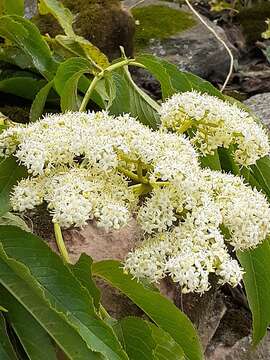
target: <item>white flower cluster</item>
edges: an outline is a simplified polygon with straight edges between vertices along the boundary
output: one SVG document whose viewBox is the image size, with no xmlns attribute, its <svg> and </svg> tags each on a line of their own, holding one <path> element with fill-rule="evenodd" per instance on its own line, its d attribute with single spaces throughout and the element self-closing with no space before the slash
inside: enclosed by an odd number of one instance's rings
<svg viewBox="0 0 270 360">
<path fill-rule="evenodd" d="M 29 173 L 34 176 L 43 174 L 58 166 L 65 165 L 73 165 L 75 157 L 81 157 L 88 166 L 93 166 L 105 171 L 116 169 L 127 157 L 130 168 L 134 162 L 139 159 L 143 163 L 152 167 L 152 177 L 158 177 L 165 180 L 171 178 L 177 173 L 198 166 L 196 153 L 189 141 L 182 136 L 155 132 L 139 123 L 128 115 L 120 116 L 115 118 L 104 112 L 81 113 L 71 113 L 51 115 L 39 121 L 24 127 L 20 126 L 9 129 L 0 135 L 0 156 L 13 153 L 23 165 L 27 167 Z M 175 160 L 170 162 L 170 158 Z"/>
<path fill-rule="evenodd" d="M 209 274 L 214 273 L 220 278 L 219 283 L 229 282 L 233 287 L 238 284 L 242 277 L 242 271 L 237 261 L 230 257 L 226 244 L 228 243 L 236 250 L 243 250 L 255 247 L 270 233 L 270 209 L 266 199 L 262 194 L 244 184 L 241 178 L 219 172 L 208 170 L 201 170 L 200 178 L 194 179 L 183 179 L 176 177 L 169 185 L 158 191 L 153 191 L 139 211 L 138 220 L 146 234 L 155 234 L 149 237 L 136 249 L 128 255 L 125 265 L 125 270 L 130 271 L 137 279 L 146 277 L 155 282 L 169 275 L 173 280 L 181 285 L 184 292 L 194 291 L 203 292 L 209 288 Z"/>
<path fill-rule="evenodd" d="M 98 226 L 102 227 L 108 230 L 112 228 L 117 229 L 127 224 L 130 218 L 130 213 L 129 208 L 134 205 L 135 199 L 132 192 L 128 188 L 128 184 L 124 177 L 112 171 L 109 175 L 93 169 L 88 170 L 80 167 L 68 168 L 61 167 L 46 176 L 43 175 L 21 180 L 15 188 L 11 197 L 11 203 L 15 211 L 24 211 L 28 209 L 32 209 L 46 200 L 54 222 L 59 224 L 63 227 L 70 227 L 74 225 L 79 227 L 86 225 L 87 220 L 95 218 Z"/>
<path fill-rule="evenodd" d="M 228 282 L 234 286 L 238 284 L 242 276 L 242 270 L 237 261 L 230 256 L 227 244 L 241 250 L 254 247 L 263 241 L 270 232 L 270 208 L 264 196 L 260 193 L 244 184 L 242 179 L 234 176 L 202 169 L 199 165 L 197 155 L 190 141 L 181 134 L 167 132 L 163 129 L 155 132 L 128 115 L 113 117 L 104 112 L 95 113 L 71 113 L 50 115 L 32 124 L 10 128 L 0 134 L 0 155 L 5 156 L 13 155 L 28 169 L 29 177 L 20 181 L 14 188 L 11 198 L 12 207 L 16 212 L 31 209 L 45 202 L 52 216 L 53 221 L 63 227 L 84 226 L 88 220 L 94 219 L 98 225 L 106 229 L 119 229 L 127 224 L 131 216 L 135 216 L 146 237 L 139 247 L 128 255 L 124 267 L 137 278 L 146 277 L 155 282 L 168 275 L 179 284 L 185 292 L 193 291 L 202 292 L 209 288 L 209 274 L 214 273 L 219 277 L 220 283 Z"/>
<path fill-rule="evenodd" d="M 253 164 L 260 158 L 266 156 L 269 152 L 269 145 L 267 133 L 262 126 L 256 123 L 249 113 L 242 110 L 235 105 L 212 96 L 194 91 L 174 95 L 163 104 L 160 111 L 162 124 L 163 128 L 182 133 L 189 131 L 191 134 L 191 141 L 200 151 L 204 155 L 212 154 L 214 150 L 220 147 L 229 148 L 230 146 L 234 148 L 234 155 L 235 161 L 241 165 L 248 166 Z"/>
<path fill-rule="evenodd" d="M 19 211 L 31 209 L 45 201 L 53 217 L 53 221 L 59 223 L 62 227 L 79 226 L 85 225 L 87 220 L 94 218 L 101 227 L 118 229 L 126 224 L 130 218 L 130 210 L 137 204 L 126 178 L 133 173 L 136 181 L 136 172 L 139 165 L 143 176 L 147 174 L 143 181 L 148 182 L 158 179 L 167 180 L 172 179 L 177 173 L 186 176 L 193 172 L 199 171 L 199 167 L 196 153 L 189 141 L 182 136 L 158 132 L 154 132 L 127 115 L 116 117 L 109 116 L 105 111 L 97 113 L 71 113 L 51 115 L 35 123 L 25 126 L 18 125 L 3 132 L 0 136 L 0 149 L 2 157 L 14 154 L 20 163 L 26 166 L 31 177 L 27 179 L 23 179 L 15 188 L 11 199 L 14 210 Z"/>
</svg>

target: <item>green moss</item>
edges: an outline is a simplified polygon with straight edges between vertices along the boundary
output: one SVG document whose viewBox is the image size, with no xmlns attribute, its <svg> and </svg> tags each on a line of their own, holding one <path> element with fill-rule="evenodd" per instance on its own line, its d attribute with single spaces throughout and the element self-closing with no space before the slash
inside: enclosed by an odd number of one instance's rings
<svg viewBox="0 0 270 360">
<path fill-rule="evenodd" d="M 112 59 L 114 59 L 120 56 L 119 45 L 123 46 L 128 56 L 132 56 L 133 44 L 133 38 L 135 27 L 133 19 L 127 12 L 122 9 L 121 0 L 61 0 L 65 7 L 68 7 L 75 16 L 73 27 L 76 34 L 84 37 L 91 42 Z M 63 32 L 60 26 L 51 15 L 40 15 L 33 19 L 32 19 L 39 28 L 43 35 L 47 33 L 52 37 Z"/>
<path fill-rule="evenodd" d="M 261 34 L 266 30 L 267 26 L 265 22 L 270 16 L 270 2 L 267 2 L 248 8 L 242 10 L 235 19 L 241 24 L 244 34 L 246 38 L 249 43 L 253 43 L 259 40 L 262 40 Z"/>
<path fill-rule="evenodd" d="M 165 6 L 158 6 L 153 5 L 139 8 L 134 8 L 132 11 L 133 16 L 139 23 L 136 28 L 135 39 L 135 47 L 140 48 L 144 47 L 148 44 L 150 39 L 163 39 L 168 37 L 174 34 L 185 30 L 195 25 L 196 22 L 191 15 L 185 12 L 180 10 L 176 10 Z"/>
</svg>

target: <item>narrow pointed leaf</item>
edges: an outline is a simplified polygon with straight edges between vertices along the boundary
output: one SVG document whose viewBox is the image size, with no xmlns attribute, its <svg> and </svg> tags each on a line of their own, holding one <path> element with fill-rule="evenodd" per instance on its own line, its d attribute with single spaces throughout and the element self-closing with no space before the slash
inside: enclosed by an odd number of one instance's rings
<svg viewBox="0 0 270 360">
<path fill-rule="evenodd" d="M 4 318 L 2 314 L 0 314 L 0 359 L 3 360 L 17 360 L 17 357 L 12 346 L 11 342 L 10 342 L 6 327 L 6 323 Z"/>
<path fill-rule="evenodd" d="M 190 360 L 199 360 L 203 359 L 203 354 L 201 345 L 196 331 L 191 322 L 184 313 L 183 313 L 173 304 L 167 299 L 158 293 L 146 288 L 131 277 L 130 275 L 124 274 L 121 265 L 118 261 L 102 261 L 93 264 L 93 274 L 104 279 L 127 296 L 149 316 L 158 326 L 169 334 L 183 350 L 187 359 Z"/>
<path fill-rule="evenodd" d="M 221 170 L 221 165 L 219 155 L 217 150 L 216 150 L 213 155 L 203 156 L 205 157 L 200 157 L 200 163 L 203 168 L 209 168 L 213 170 Z"/>
<path fill-rule="evenodd" d="M 252 313 L 253 321 L 253 342 L 256 346 L 266 333 L 267 328 L 270 324 L 270 247 L 269 240 L 265 240 L 263 244 L 257 247 L 256 249 L 242 252 L 237 252 L 237 256 L 245 272 L 244 277 L 244 283 L 250 308 Z"/>
<path fill-rule="evenodd" d="M 6 213 L 0 217 L 0 224 L 1 226 L 6 225 L 11 225 L 16 226 L 20 228 L 25 231 L 30 231 L 29 227 L 28 226 L 22 218 L 10 212 L 8 212 Z M 1 227 L 0 230 L 1 232 Z"/>
<path fill-rule="evenodd" d="M 87 289 L 90 295 L 93 299 L 95 306 L 98 309 L 100 305 L 100 301 L 101 295 L 100 291 L 97 287 L 92 277 L 92 265 L 93 261 L 92 258 L 85 254 L 82 254 L 76 264 L 70 267 L 71 270 L 81 284 L 83 286 Z"/>
<path fill-rule="evenodd" d="M 35 98 L 32 104 L 30 111 L 30 121 L 33 122 L 39 119 L 41 116 L 43 112 L 46 101 L 49 93 L 52 88 L 53 84 L 53 81 L 49 81 L 45 86 L 40 89 Z"/>
<path fill-rule="evenodd" d="M 59 65 L 54 81 L 55 87 L 60 96 L 62 95 L 65 89 L 66 85 L 70 78 L 78 73 L 89 72 L 91 71 L 91 65 L 86 59 L 74 57 L 68 59 Z M 86 89 L 89 85 L 88 81 L 85 87 Z"/>
<path fill-rule="evenodd" d="M 5 302 L 8 312 L 7 316 L 26 353 L 31 360 L 57 360 L 55 349 L 55 347 L 47 333 L 39 324 L 21 304 L 6 290 L 2 287 L 0 287 L 0 296 Z"/>
<path fill-rule="evenodd" d="M 106 110 L 110 108 L 113 103 L 114 100 L 116 96 L 116 86 L 113 78 L 111 74 L 109 72 L 109 74 L 105 76 L 104 80 L 105 84 L 105 88 L 107 96 L 107 101 Z"/>
<path fill-rule="evenodd" d="M 6 45 L 1 44 L 0 51 L 0 60 L 17 66 L 21 69 L 27 69 L 32 70 L 34 69 L 33 64 L 30 57 L 17 47 L 12 45 Z"/>
<path fill-rule="evenodd" d="M 103 53 L 95 46 L 90 42 L 84 38 L 76 35 L 71 37 L 62 35 L 57 35 L 55 39 L 59 44 L 72 53 L 77 56 L 88 59 L 94 67 L 104 69 L 108 67 L 110 63 L 106 55 Z"/>
<path fill-rule="evenodd" d="M 0 160 L 0 215 L 5 214 L 10 208 L 10 203 L 9 199 L 10 193 L 13 187 L 20 179 L 26 175 L 26 168 L 17 165 L 15 158 L 11 157 L 4 159 Z"/>
<path fill-rule="evenodd" d="M 109 109 L 110 113 L 111 113 L 115 115 L 119 115 L 123 113 L 128 113 L 130 108 L 129 103 L 130 102 L 129 87 L 127 82 L 121 74 L 120 72 L 113 72 L 112 75 L 113 80 L 115 84 L 115 90 L 116 92 L 115 97 Z"/>
<path fill-rule="evenodd" d="M 167 359 L 174 360 L 185 360 L 185 357 L 183 349 L 179 346 L 172 337 L 172 336 L 167 333 L 153 324 L 148 324 L 150 325 L 152 332 L 152 336 L 156 343 L 156 346 L 154 350 L 154 356 L 156 360 L 163 360 Z"/>
<path fill-rule="evenodd" d="M 270 157 L 266 155 L 266 157 L 259 159 L 255 165 L 251 166 L 251 174 L 260 185 L 263 191 L 267 196 L 270 201 Z"/>
<path fill-rule="evenodd" d="M 37 27 L 32 23 L 28 20 L 16 15 L 8 15 L 0 17 L 0 36 L 10 41 L 21 49 L 26 54 L 31 58 L 32 62 L 35 67 L 43 76 L 49 80 L 52 79 L 57 68 L 57 63 L 53 58 L 50 50 L 47 44 L 41 35 Z"/>
<path fill-rule="evenodd" d="M 175 65 L 166 61 L 162 59 L 149 54 L 145 54 L 137 57 L 136 61 L 144 65 L 149 72 L 160 82 L 161 85 L 163 100 L 177 92 L 182 92 L 196 90 L 200 92 L 207 93 L 211 95 L 223 98 L 222 93 L 218 90 L 210 83 L 191 73 L 187 72 L 180 71 Z"/>
<path fill-rule="evenodd" d="M 27 267 L 36 281 L 43 290 L 47 301 L 75 328 L 91 350 L 100 353 L 106 358 L 113 360 L 127 359 L 127 357 L 111 328 L 97 316 L 93 303 L 93 299 L 89 297 L 88 291 L 83 287 L 70 270 L 68 265 L 64 264 L 62 259 L 56 254 L 39 238 L 31 234 L 14 227 L 6 226 L 1 227 L 0 241 L 7 256 L 12 258 Z"/>
<path fill-rule="evenodd" d="M 4 93 L 12 94 L 26 99 L 29 100 L 33 100 L 37 94 L 40 90 L 46 83 L 45 81 L 32 76 L 28 76 L 26 73 L 24 77 L 24 75 L 20 76 L 14 76 L 0 80 L 0 91 Z"/>
<path fill-rule="evenodd" d="M 49 13 L 54 16 L 61 26 L 66 34 L 66 35 L 71 36 L 75 36 L 75 34 L 73 30 L 72 24 L 74 20 L 74 17 L 70 10 L 63 5 L 60 1 L 54 0 L 40 0 L 39 7 L 39 12 L 41 15 L 45 15 Z"/>
<path fill-rule="evenodd" d="M 156 344 L 152 336 L 150 327 L 147 322 L 139 318 L 133 317 L 129 317 L 123 319 L 119 321 L 117 325 L 116 330 L 121 336 L 123 345 L 128 355 L 130 360 L 153 360 L 154 358 L 153 352 L 156 346 Z"/>
<path fill-rule="evenodd" d="M 136 85 L 132 79 L 128 69 L 124 69 L 113 74 L 113 78 L 115 82 L 116 95 L 109 110 L 112 114 L 118 115 L 123 113 L 128 112 L 142 123 L 156 130 L 160 122 L 160 117 L 158 112 L 159 106 L 156 102 Z"/>
<path fill-rule="evenodd" d="M 15 15 L 24 16 L 24 0 L 1 0 L 2 2 L 2 6 L 3 10 L 2 10 L 5 15 Z M 1 4 L 0 7 L 1 9 Z"/>
<path fill-rule="evenodd" d="M 163 360 L 167 359 L 174 360 L 183 360 L 185 359 L 183 350 L 173 339 L 170 335 L 160 328 L 153 324 L 140 318 L 132 317 L 128 317 L 119 321 L 116 327 L 116 331 L 117 331 L 130 360 Z"/>
<path fill-rule="evenodd" d="M 69 111 L 67 110 L 76 111 L 79 109 L 80 103 L 80 99 L 78 93 L 78 88 L 81 79 L 81 86 L 87 89 L 88 81 L 85 87 L 84 83 L 84 79 L 81 78 L 83 74 L 91 72 L 91 65 L 88 60 L 81 58 L 70 58 L 64 62 L 59 66 L 58 70 L 54 79 L 55 86 L 57 90 L 61 97 L 61 107 L 62 111 Z"/>
<path fill-rule="evenodd" d="M 103 360 L 99 355 L 92 352 L 87 346 L 85 342 L 80 336 L 75 328 L 69 324 L 66 318 L 52 307 L 46 299 L 44 291 L 32 276 L 30 273 L 28 268 L 21 263 L 7 256 L 2 247 L 0 238 L 0 284 L 20 303 L 54 340 L 63 351 L 67 355 L 69 359 L 83 360 L 87 359 L 96 360 Z"/>
</svg>

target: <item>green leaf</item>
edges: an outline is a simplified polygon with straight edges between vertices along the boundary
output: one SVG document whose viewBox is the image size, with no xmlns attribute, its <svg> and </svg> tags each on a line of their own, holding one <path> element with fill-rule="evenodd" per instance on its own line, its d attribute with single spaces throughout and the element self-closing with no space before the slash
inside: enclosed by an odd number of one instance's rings
<svg viewBox="0 0 270 360">
<path fill-rule="evenodd" d="M 30 113 L 30 121 L 33 122 L 39 119 L 41 116 L 43 112 L 48 95 L 53 85 L 53 81 L 49 81 L 45 86 L 40 89 L 35 98 L 31 106 Z"/>
<path fill-rule="evenodd" d="M 92 265 L 93 261 L 92 258 L 85 254 L 82 254 L 76 264 L 70 267 L 71 270 L 81 284 L 83 286 L 88 290 L 89 294 L 93 299 L 95 307 L 99 310 L 101 294 L 94 281 L 93 282 L 92 273 Z"/>
<path fill-rule="evenodd" d="M 5 303 L 8 308 L 8 313 L 7 317 L 10 322 L 24 349 L 30 360 L 57 360 L 55 349 L 50 338 L 47 333 L 39 324 L 21 304 L 6 290 L 2 287 L 0 287 L 0 294 Z"/>
<path fill-rule="evenodd" d="M 183 350 L 187 359 L 190 360 L 199 360 L 203 359 L 203 354 L 201 345 L 197 334 L 191 322 L 184 313 L 183 313 L 172 303 L 167 299 L 158 293 L 143 287 L 143 285 L 132 279 L 130 275 L 124 274 L 121 265 L 118 261 L 102 261 L 93 264 L 92 270 L 94 275 L 102 278 L 108 282 L 114 287 L 118 289 L 126 295 L 150 317 L 159 327 L 172 336 L 172 337 Z"/>
<path fill-rule="evenodd" d="M 111 113 L 115 115 L 119 115 L 123 113 L 128 113 L 130 109 L 129 103 L 130 103 L 129 87 L 128 84 L 123 75 L 123 73 L 118 72 L 113 72 L 112 74 L 113 80 L 115 84 L 115 90 L 116 92 L 115 97 L 109 109 Z"/>
<path fill-rule="evenodd" d="M 72 57 L 59 65 L 56 75 L 54 79 L 54 83 L 56 90 L 63 100 L 63 107 L 70 107 L 69 110 L 73 107 L 78 108 L 77 87 L 83 93 L 85 93 L 90 85 L 91 81 L 82 74 L 92 72 L 92 68 L 91 63 L 87 60 L 83 58 L 76 58 Z M 98 85 L 92 95 L 92 100 L 99 106 L 104 109 L 105 103 L 103 100 L 103 94 L 100 90 Z M 73 97 L 70 99 L 66 98 L 66 93 L 72 91 Z M 69 84 L 68 90 L 67 88 L 67 84 Z M 76 93 L 76 97 L 74 96 Z"/>
<path fill-rule="evenodd" d="M 24 16 L 24 0 L 1 0 L 2 4 L 2 8 L 3 14 L 8 15 L 15 15 Z M 1 9 L 1 4 L 0 7 Z"/>
<path fill-rule="evenodd" d="M 119 321 L 115 327 L 118 334 L 119 332 L 119 337 L 122 341 L 123 346 L 128 355 L 130 360 L 149 360 L 154 359 L 153 354 L 156 344 L 152 336 L 151 328 L 147 322 L 139 318 L 133 317 L 129 317 L 123 319 Z"/>
<path fill-rule="evenodd" d="M 75 34 L 73 30 L 72 24 L 74 20 L 74 16 L 73 15 L 69 9 L 64 7 L 63 4 L 56 0 L 39 0 L 39 13 L 42 15 L 50 14 L 54 16 L 57 20 L 63 29 L 67 36 L 75 36 Z"/>
<path fill-rule="evenodd" d="M 210 83 L 191 73 L 187 72 L 180 71 L 176 66 L 162 59 L 149 54 L 145 54 L 137 57 L 136 61 L 144 65 L 149 72 L 159 81 L 161 85 L 162 94 L 163 100 L 171 96 L 177 92 L 184 92 L 189 91 L 196 90 L 203 93 L 207 93 L 211 95 L 216 96 L 223 99 L 222 93 L 218 90 Z"/>
<path fill-rule="evenodd" d="M 0 314 L 0 359 L 3 360 L 17 360 L 17 357 L 14 351 L 11 343 L 9 339 L 9 337 L 7 333 L 6 324 L 5 320 L 2 314 Z"/>
<path fill-rule="evenodd" d="M 167 359 L 174 360 L 184 360 L 184 353 L 180 346 L 173 340 L 171 336 L 155 325 L 136 317 L 128 317 L 119 321 L 115 328 L 118 333 L 124 347 L 128 355 L 130 360 L 163 360 Z"/>
<path fill-rule="evenodd" d="M 270 202 L 270 157 L 266 155 L 266 157 L 259 159 L 256 163 L 256 164 L 251 166 L 251 173 L 252 175 L 259 184 L 261 188 L 266 195 Z"/>
<path fill-rule="evenodd" d="M 133 80 L 127 68 L 121 70 L 116 73 L 114 73 L 113 78 L 115 82 L 116 95 L 111 107 L 110 108 L 110 112 L 116 115 L 121 114 L 125 112 L 129 112 L 133 116 L 137 118 L 142 123 L 156 130 L 160 122 L 160 117 L 158 112 L 160 107 L 156 102 L 136 85 Z"/>
<path fill-rule="evenodd" d="M 264 243 L 253 250 L 242 252 L 238 251 L 237 256 L 245 272 L 244 275 L 244 283 L 250 308 L 252 313 L 253 321 L 253 342 L 255 345 L 259 343 L 266 333 L 267 328 L 270 323 L 270 247 L 269 240 L 265 240 Z"/>
<path fill-rule="evenodd" d="M 84 38 L 76 35 L 75 37 L 70 37 L 62 35 L 56 35 L 55 39 L 61 46 L 75 55 L 81 57 L 85 58 L 90 61 L 92 65 L 99 69 L 104 69 L 108 67 L 110 63 L 106 55 L 103 53 L 95 46 L 90 42 Z"/>
<path fill-rule="evenodd" d="M 62 111 L 68 111 L 66 110 L 77 111 L 80 105 L 80 100 L 78 96 L 78 91 L 79 82 L 83 74 L 91 72 L 91 65 L 87 59 L 81 58 L 71 58 L 60 64 L 54 79 L 55 86 L 57 91 L 61 97 L 61 107 Z M 84 78 L 81 81 L 81 85 L 84 89 Z"/>
<path fill-rule="evenodd" d="M 59 65 L 56 75 L 54 79 L 54 82 L 56 90 L 61 97 L 62 95 L 65 90 L 66 85 L 70 78 L 78 73 L 90 72 L 91 70 L 91 66 L 87 60 L 82 58 L 74 57 L 68 59 Z M 88 81 L 85 85 L 85 91 L 88 87 L 90 85 Z"/>
<path fill-rule="evenodd" d="M 14 185 L 22 178 L 26 176 L 27 172 L 25 168 L 17 165 L 15 158 L 11 157 L 0 161 L 0 215 L 5 214 L 10 208 L 9 195 Z"/>
<path fill-rule="evenodd" d="M 2 80 L 0 80 L 0 91 L 6 93 L 12 94 L 29 100 L 33 100 L 34 99 L 36 95 L 44 85 L 46 82 L 43 80 L 38 79 L 32 76 L 26 75 L 28 76 L 16 76 L 12 77 Z"/>
<path fill-rule="evenodd" d="M 89 296 L 88 290 L 83 287 L 70 270 L 68 265 L 64 265 L 63 260 L 56 254 L 39 238 L 31 234 L 14 227 L 1 226 L 0 241 L 3 247 L 4 255 L 11 258 L 15 261 L 20 263 L 27 267 L 32 276 L 43 291 L 46 299 L 49 303 L 70 325 L 74 327 L 92 351 L 102 354 L 106 359 L 113 360 L 127 359 L 127 357 L 111 328 L 97 316 L 92 300 Z"/>
<path fill-rule="evenodd" d="M 174 340 L 170 335 L 154 325 L 155 324 L 150 324 L 152 331 L 152 335 L 156 343 L 156 347 L 154 351 L 155 359 L 158 360 L 163 360 L 167 359 L 174 360 L 185 360 L 185 356 L 183 350 Z"/>
<path fill-rule="evenodd" d="M 68 357 L 70 359 L 83 360 L 87 359 L 102 360 L 99 356 L 91 351 L 83 340 L 79 335 L 75 327 L 71 326 L 61 313 L 57 312 L 49 303 L 45 298 L 44 289 L 38 285 L 35 279 L 30 273 L 29 269 L 25 266 L 17 261 L 7 256 L 3 250 L 1 243 L 0 244 L 0 282 L 3 286 L 17 301 L 21 303 L 24 307 L 49 334 Z M 12 229 L 11 227 L 7 227 L 7 229 Z M 20 242 L 21 238 L 16 240 Z"/>
<path fill-rule="evenodd" d="M 57 63 L 53 58 L 50 50 L 47 44 L 41 35 L 38 29 L 34 24 L 27 20 L 19 16 L 13 15 L 8 15 L 0 17 L 0 36 L 10 41 L 17 46 L 27 54 L 31 59 L 35 67 L 47 80 L 51 80 L 56 72 L 57 67 Z"/>
<path fill-rule="evenodd" d="M 16 226 L 20 228 L 25 231 L 30 231 L 29 227 L 27 225 L 24 220 L 20 217 L 12 213 L 8 212 L 6 213 L 0 217 L 0 226 L 7 225 L 11 225 Z M 1 227 L 0 229 L 1 231 Z"/>
<path fill-rule="evenodd" d="M 216 149 L 213 155 L 203 156 L 200 157 L 200 163 L 203 168 L 209 168 L 213 170 L 221 170 L 221 165 L 219 155 L 217 150 Z"/>
<path fill-rule="evenodd" d="M 104 79 L 106 93 L 107 95 L 107 101 L 106 110 L 110 108 L 112 105 L 116 97 L 116 86 L 113 78 L 111 73 L 110 73 L 106 75 Z"/>
<path fill-rule="evenodd" d="M 15 46 L 3 44 L 1 44 L 0 49 L 0 61 L 3 61 L 17 66 L 22 69 L 28 69 L 33 70 L 33 64 L 30 57 L 22 51 L 22 50 Z"/>
<path fill-rule="evenodd" d="M 231 173 L 235 175 L 240 175 L 240 169 L 237 163 L 235 162 L 233 154 L 234 153 L 234 149 L 230 146 L 230 148 L 228 149 L 222 148 L 218 148 L 218 152 L 222 169 L 223 170 L 227 172 Z"/>
</svg>

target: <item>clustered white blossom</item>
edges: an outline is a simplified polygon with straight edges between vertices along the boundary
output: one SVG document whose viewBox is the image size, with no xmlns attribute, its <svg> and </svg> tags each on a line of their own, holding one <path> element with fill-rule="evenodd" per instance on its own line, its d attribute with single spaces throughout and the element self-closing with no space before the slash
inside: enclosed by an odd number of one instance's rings
<svg viewBox="0 0 270 360">
<path fill-rule="evenodd" d="M 269 153 L 269 143 L 267 134 L 262 125 L 256 123 L 251 115 L 234 104 L 206 94 L 202 94 L 196 91 L 192 91 L 173 95 L 170 99 L 163 103 L 160 111 L 162 124 L 163 128 L 182 133 L 189 132 L 191 141 L 200 152 L 204 155 L 213 154 L 213 151 L 219 147 L 229 148 L 233 148 L 235 161 L 241 165 L 248 166 L 254 164 L 259 158 L 263 157 Z"/>
<path fill-rule="evenodd" d="M 200 167 L 197 154 L 189 140 L 183 134 L 167 132 L 164 128 L 156 132 L 143 125 L 127 114 L 122 116 L 114 117 L 105 112 L 74 113 L 50 115 L 32 124 L 12 127 L 0 134 L 0 156 L 15 156 L 19 162 L 27 168 L 29 176 L 21 181 L 14 187 L 11 197 L 11 203 L 14 211 L 23 211 L 34 208 L 45 201 L 52 217 L 52 221 L 66 228 L 73 226 L 83 227 L 90 220 L 95 220 L 98 225 L 108 230 L 120 228 L 128 224 L 131 217 L 135 216 L 145 235 L 145 240 L 133 251 L 127 257 L 123 268 L 137 278 L 147 278 L 156 283 L 167 275 L 180 284 L 184 292 L 194 291 L 203 292 L 209 289 L 209 275 L 214 272 L 222 284 L 227 282 L 235 287 L 241 280 L 243 271 L 236 260 L 231 257 L 227 245 L 238 250 L 253 248 L 263 241 L 270 232 L 270 209 L 264 196 L 244 183 L 241 178 L 219 172 L 205 170 Z M 167 126 L 177 131 L 177 126 Z"/>
</svg>

